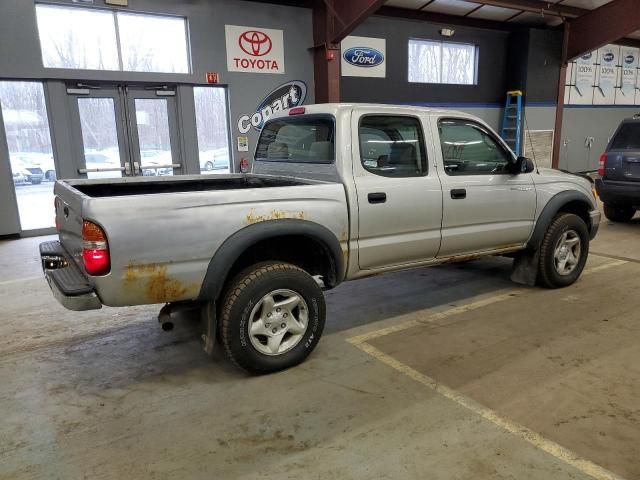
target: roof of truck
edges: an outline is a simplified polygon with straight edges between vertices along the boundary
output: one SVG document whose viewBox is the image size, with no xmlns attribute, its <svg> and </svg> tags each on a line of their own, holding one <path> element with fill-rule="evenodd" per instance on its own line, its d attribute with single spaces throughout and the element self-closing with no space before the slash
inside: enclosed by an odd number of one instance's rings
<svg viewBox="0 0 640 480">
<path fill-rule="evenodd" d="M 384 110 L 390 109 L 397 110 L 399 109 L 414 112 L 418 111 L 428 113 L 446 114 L 450 113 L 463 114 L 468 115 L 467 113 L 461 111 L 438 108 L 417 106 L 413 105 L 365 103 L 327 103 L 323 104 L 315 104 L 303 105 L 299 106 L 316 112 L 323 111 L 327 112 L 355 108 L 370 108 Z"/>
</svg>

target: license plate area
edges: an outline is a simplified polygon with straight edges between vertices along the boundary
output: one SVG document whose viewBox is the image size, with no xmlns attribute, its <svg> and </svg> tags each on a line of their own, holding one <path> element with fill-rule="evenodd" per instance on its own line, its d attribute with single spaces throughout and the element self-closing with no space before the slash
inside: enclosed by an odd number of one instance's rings
<svg viewBox="0 0 640 480">
<path fill-rule="evenodd" d="M 627 179 L 632 180 L 640 181 L 640 158 L 635 158 L 631 159 L 624 159 L 624 175 Z"/>
</svg>

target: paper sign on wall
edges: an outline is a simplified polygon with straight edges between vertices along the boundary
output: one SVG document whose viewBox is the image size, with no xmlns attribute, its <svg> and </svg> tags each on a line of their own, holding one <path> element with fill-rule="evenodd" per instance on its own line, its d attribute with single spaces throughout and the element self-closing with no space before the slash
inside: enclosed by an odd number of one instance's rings
<svg viewBox="0 0 640 480">
<path fill-rule="evenodd" d="M 622 47 L 621 52 L 622 77 L 621 80 L 621 92 L 624 96 L 633 98 L 635 94 L 639 50 L 636 48 L 626 47 Z"/>
<path fill-rule="evenodd" d="M 241 72 L 285 74 L 283 32 L 281 30 L 242 26 L 225 25 L 227 64 L 228 72 Z"/>
<path fill-rule="evenodd" d="M 612 95 L 616 79 L 617 52 L 610 46 L 600 48 L 600 60 L 599 79 L 598 86 L 603 96 L 607 96 Z"/>
<path fill-rule="evenodd" d="M 595 57 L 594 52 L 590 52 L 583 55 L 576 60 L 576 75 L 575 86 L 580 96 L 584 96 L 587 92 L 587 91 L 593 87 L 595 72 Z"/>
<path fill-rule="evenodd" d="M 386 39 L 355 36 L 347 36 L 341 43 L 341 68 L 342 76 L 373 77 L 385 78 L 386 74 Z"/>
</svg>

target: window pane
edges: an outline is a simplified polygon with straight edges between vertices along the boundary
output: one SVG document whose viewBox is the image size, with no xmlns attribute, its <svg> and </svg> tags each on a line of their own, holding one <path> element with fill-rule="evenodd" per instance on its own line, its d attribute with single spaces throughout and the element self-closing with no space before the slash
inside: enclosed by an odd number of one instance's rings
<svg viewBox="0 0 640 480">
<path fill-rule="evenodd" d="M 113 98 L 78 98 L 78 104 L 85 161 L 86 168 L 90 170 L 102 170 L 106 169 L 109 171 L 99 171 L 87 172 L 87 178 L 110 178 L 122 176 L 120 155 L 118 140 L 114 102 Z"/>
<path fill-rule="evenodd" d="M 135 110 L 142 171 L 144 176 L 165 175 L 173 175 L 173 168 L 167 166 L 173 163 L 171 147 L 167 99 L 135 99 Z"/>
<path fill-rule="evenodd" d="M 475 70 L 476 62 L 475 58 L 476 46 L 467 44 L 443 43 L 442 60 L 442 83 L 451 84 L 475 84 Z"/>
<path fill-rule="evenodd" d="M 9 152 L 10 162 L 22 230 L 54 227 L 53 194 L 53 182 L 56 178 L 45 100 L 42 84 L 38 82 L 23 82 L 1 81 L 0 86 L 0 103 Z"/>
<path fill-rule="evenodd" d="M 636 150 L 640 149 L 640 123 L 624 123 L 615 135 L 610 146 L 612 150 L 617 150 L 632 149 Z"/>
<path fill-rule="evenodd" d="M 281 118 L 267 122 L 261 133 L 256 152 L 256 161 L 267 161 L 301 163 L 314 163 L 329 164 L 333 162 L 335 157 L 334 144 L 334 120 L 325 116 L 308 116 L 295 118 Z"/>
<path fill-rule="evenodd" d="M 409 74 L 408 76 L 409 82 L 434 83 L 440 83 L 441 73 L 441 42 L 417 40 L 409 40 Z"/>
<path fill-rule="evenodd" d="M 116 34 L 113 13 L 105 11 L 36 4 L 37 21 L 44 66 L 50 68 L 65 68 L 103 70 L 119 70 Z"/>
<path fill-rule="evenodd" d="M 361 120 L 359 129 L 361 162 L 366 170 L 379 175 L 393 177 L 407 177 L 420 176 L 426 174 L 426 163 L 420 123 L 417 119 L 409 117 L 375 116 L 367 116 Z"/>
<path fill-rule="evenodd" d="M 221 173 L 230 173 L 230 162 L 227 127 L 226 92 L 225 88 L 211 87 L 193 87 L 195 107 L 197 136 L 198 142 L 200 168 L 201 172 L 206 174 Z"/>
<path fill-rule="evenodd" d="M 181 73 L 189 73 L 188 49 L 187 45 L 186 22 L 184 18 L 124 13 L 118 12 L 117 16 L 121 46 L 123 69 L 127 71 Z"/>
<path fill-rule="evenodd" d="M 499 143 L 482 127 L 474 123 L 464 120 L 441 120 L 439 124 L 440 139 L 445 172 L 449 175 L 473 175 L 484 174 L 507 173 L 511 157 Z"/>
</svg>

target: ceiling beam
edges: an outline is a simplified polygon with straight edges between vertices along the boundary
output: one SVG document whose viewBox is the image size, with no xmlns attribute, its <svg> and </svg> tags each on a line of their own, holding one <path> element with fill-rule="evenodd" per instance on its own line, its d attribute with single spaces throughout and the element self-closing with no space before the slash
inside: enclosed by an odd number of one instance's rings
<svg viewBox="0 0 640 480">
<path fill-rule="evenodd" d="M 565 61 L 571 60 L 605 45 L 618 41 L 635 31 L 640 29 L 640 11 L 637 0 L 613 0 L 608 3 L 579 17 L 568 21 L 569 32 L 567 50 Z"/>
<path fill-rule="evenodd" d="M 535 0 L 473 0 L 473 2 L 491 6 L 506 8 L 534 13 L 538 13 L 542 15 L 557 16 L 565 18 L 572 18 L 581 16 L 589 12 L 589 10 L 560 4 L 556 4 L 545 1 Z"/>
<path fill-rule="evenodd" d="M 384 6 L 374 13 L 377 16 L 415 20 L 446 25 L 451 25 L 464 26 L 496 30 L 511 31 L 518 27 L 518 25 L 512 25 L 499 21 L 486 20 L 468 17 L 444 14 L 429 11 L 413 10 L 401 8 Z"/>
<path fill-rule="evenodd" d="M 327 7 L 328 11 L 334 18 L 333 27 L 333 31 L 328 43 L 338 43 L 347 36 L 359 25 L 370 16 L 384 4 L 386 0 L 351 0 L 347 1 L 331 0 L 323 0 Z"/>
</svg>

